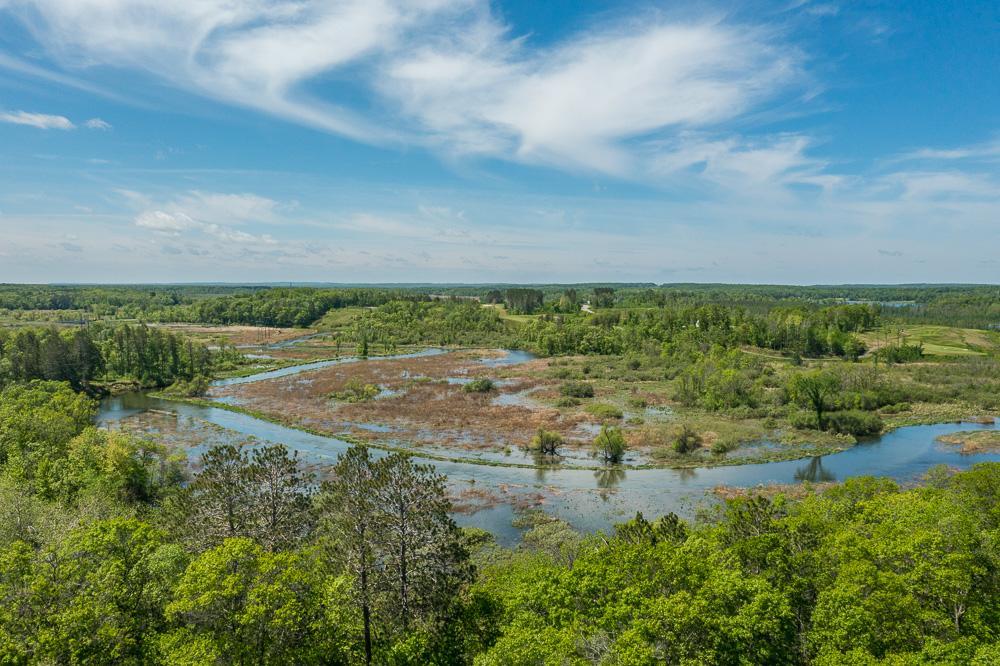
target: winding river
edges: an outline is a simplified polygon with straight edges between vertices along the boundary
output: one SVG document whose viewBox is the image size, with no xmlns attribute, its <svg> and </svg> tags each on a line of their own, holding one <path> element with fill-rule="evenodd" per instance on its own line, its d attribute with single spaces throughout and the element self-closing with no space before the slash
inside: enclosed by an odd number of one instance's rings
<svg viewBox="0 0 1000 666">
<path fill-rule="evenodd" d="M 637 510 L 651 517 L 670 511 L 691 517 L 699 505 L 714 501 L 705 493 L 718 486 L 752 487 L 760 484 L 835 481 L 858 475 L 887 476 L 902 482 L 914 481 L 935 464 L 964 469 L 977 462 L 1000 461 L 1000 454 L 962 455 L 952 448 L 935 442 L 937 437 L 954 432 L 993 428 L 997 425 L 947 423 L 900 428 L 874 440 L 834 454 L 800 460 L 680 470 L 668 469 L 535 469 L 456 462 L 430 461 L 445 475 L 456 493 L 495 497 L 481 504 L 476 512 L 456 514 L 457 522 L 490 530 L 506 545 L 517 541 L 521 533 L 511 525 L 515 504 L 530 504 L 542 498 L 543 509 L 586 531 L 603 530 L 634 515 Z M 335 437 L 313 434 L 221 408 L 189 404 L 132 392 L 103 400 L 98 417 L 99 424 L 107 425 L 148 410 L 177 414 L 177 428 L 195 428 L 205 421 L 243 436 L 284 445 L 299 452 L 303 460 L 320 466 L 332 463 L 350 444 Z M 231 380 L 221 380 L 218 385 L 258 381 L 313 370 L 337 363 L 362 362 L 352 358 L 299 365 Z M 504 357 L 487 361 L 492 365 L 521 363 L 533 357 L 523 352 L 510 352 Z M 400 358 L 445 353 L 437 348 L 426 351 L 380 358 Z M 372 448 L 374 456 L 382 453 Z"/>
</svg>

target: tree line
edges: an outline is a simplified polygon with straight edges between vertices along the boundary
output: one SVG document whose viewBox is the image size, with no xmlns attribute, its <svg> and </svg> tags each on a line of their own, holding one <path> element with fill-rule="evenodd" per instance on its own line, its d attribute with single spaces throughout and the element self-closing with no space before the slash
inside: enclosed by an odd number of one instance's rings
<svg viewBox="0 0 1000 666">
<path fill-rule="evenodd" d="M 141 324 L 95 325 L 69 329 L 46 328 L 0 329 L 0 384 L 41 380 L 65 381 L 78 390 L 90 387 L 95 380 L 114 379 L 134 379 L 146 386 L 165 386 L 175 381 L 210 375 L 214 362 L 212 353 L 203 345 L 166 330 Z"/>
<path fill-rule="evenodd" d="M 546 355 L 573 354 L 595 354 L 614 355 L 655 352 L 658 347 L 668 348 L 690 344 L 709 346 L 714 344 L 729 348 L 746 345 L 809 356 L 835 355 L 856 359 L 865 352 L 865 345 L 855 334 L 873 328 L 879 321 L 877 311 L 870 305 L 838 305 L 817 310 L 776 308 L 763 315 L 752 314 L 743 308 L 716 304 L 648 309 L 600 311 L 593 315 L 550 315 L 531 321 L 519 330 L 519 336 L 526 346 Z"/>
</svg>

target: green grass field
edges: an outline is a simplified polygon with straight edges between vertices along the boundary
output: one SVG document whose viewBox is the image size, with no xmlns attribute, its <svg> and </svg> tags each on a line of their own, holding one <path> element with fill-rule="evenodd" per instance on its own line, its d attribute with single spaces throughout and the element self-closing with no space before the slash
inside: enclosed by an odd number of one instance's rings
<svg viewBox="0 0 1000 666">
<path fill-rule="evenodd" d="M 870 350 L 875 350 L 887 344 L 894 344 L 898 338 L 909 344 L 922 343 L 925 355 L 936 356 L 978 356 L 1000 354 L 1000 333 L 975 329 L 968 329 L 934 325 L 911 325 L 895 329 L 874 331 L 861 336 Z M 897 330 L 902 332 L 897 336 Z"/>
</svg>

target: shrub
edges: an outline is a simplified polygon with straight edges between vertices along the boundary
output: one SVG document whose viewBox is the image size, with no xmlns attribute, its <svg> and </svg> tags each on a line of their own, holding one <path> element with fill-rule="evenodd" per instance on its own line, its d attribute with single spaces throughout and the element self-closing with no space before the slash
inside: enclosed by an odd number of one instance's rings
<svg viewBox="0 0 1000 666">
<path fill-rule="evenodd" d="M 814 413 L 802 411 L 796 411 L 789 415 L 789 420 L 793 427 L 800 429 L 818 429 L 816 416 Z"/>
<path fill-rule="evenodd" d="M 495 384 L 491 379 L 484 377 L 480 378 L 477 378 L 464 385 L 463 390 L 472 393 L 487 393 L 493 391 L 495 388 Z"/>
<path fill-rule="evenodd" d="M 188 381 L 178 379 L 163 392 L 169 395 L 191 398 L 203 396 L 208 390 L 210 383 L 207 377 L 199 375 Z"/>
<path fill-rule="evenodd" d="M 890 345 L 882 348 L 877 351 L 878 356 L 888 363 L 902 363 L 920 360 L 923 356 L 923 348 L 922 343 L 912 345 L 902 343 L 894 345 Z"/>
<path fill-rule="evenodd" d="M 628 398 L 627 403 L 630 407 L 638 409 L 645 409 L 648 405 L 647 401 L 643 398 L 638 396 L 633 396 Z"/>
<path fill-rule="evenodd" d="M 548 456 L 557 456 L 559 447 L 564 443 L 561 435 L 555 432 L 547 431 L 540 428 L 530 442 L 529 447 L 532 450 Z"/>
<path fill-rule="evenodd" d="M 381 392 L 381 388 L 373 384 L 366 384 L 362 385 L 359 380 L 352 378 L 345 386 L 343 390 L 334 393 L 330 396 L 336 400 L 352 403 L 364 402 L 372 400 Z"/>
<path fill-rule="evenodd" d="M 616 406 L 604 403 L 595 403 L 587 406 L 586 411 L 598 418 L 603 419 L 620 419 L 624 416 L 622 410 Z"/>
<path fill-rule="evenodd" d="M 713 455 L 723 455 L 737 447 L 737 442 L 730 439 L 718 438 L 712 444 L 710 449 Z"/>
<path fill-rule="evenodd" d="M 642 364 L 640 359 L 634 357 L 627 360 L 627 368 L 634 371 L 639 369 Z"/>
<path fill-rule="evenodd" d="M 685 424 L 675 438 L 673 444 L 675 452 L 682 454 L 686 454 L 695 450 L 701 447 L 703 442 L 701 436 L 689 426 Z"/>
<path fill-rule="evenodd" d="M 577 406 L 581 403 L 579 399 L 571 397 L 561 397 L 556 403 L 556 407 L 570 407 Z"/>
<path fill-rule="evenodd" d="M 593 443 L 595 454 L 607 463 L 619 463 L 623 458 L 627 448 L 624 438 L 619 428 L 611 427 L 604 425 Z"/>
<path fill-rule="evenodd" d="M 834 432 L 856 436 L 870 436 L 879 434 L 883 428 L 883 422 L 877 414 L 855 410 L 830 413 L 827 417 L 827 428 Z"/>
<path fill-rule="evenodd" d="M 564 396 L 578 398 L 592 398 L 595 394 L 593 385 L 587 382 L 566 382 L 560 386 L 560 393 Z"/>
</svg>

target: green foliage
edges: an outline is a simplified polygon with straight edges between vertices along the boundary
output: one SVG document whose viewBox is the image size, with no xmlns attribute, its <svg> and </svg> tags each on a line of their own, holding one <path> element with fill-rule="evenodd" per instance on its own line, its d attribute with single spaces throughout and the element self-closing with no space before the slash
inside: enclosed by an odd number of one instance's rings
<svg viewBox="0 0 1000 666">
<path fill-rule="evenodd" d="M 804 405 L 811 406 L 816 415 L 816 423 L 819 429 L 826 429 L 824 414 L 833 399 L 842 387 L 840 376 L 826 370 L 813 370 L 792 375 L 788 383 L 787 390 L 792 399 Z"/>
<path fill-rule="evenodd" d="M 348 381 L 343 390 L 332 393 L 330 397 L 341 402 L 356 403 L 370 401 L 376 398 L 381 392 L 381 388 L 373 384 L 362 384 L 356 377 Z"/>
<path fill-rule="evenodd" d="M 615 464 L 621 462 L 627 449 L 627 445 L 620 429 L 606 425 L 603 425 L 600 432 L 595 439 L 593 443 L 594 452 L 603 462 Z"/>
<path fill-rule="evenodd" d="M 614 405 L 603 403 L 592 403 L 585 407 L 585 411 L 602 420 L 618 420 L 623 417 L 623 413 L 621 409 Z"/>
<path fill-rule="evenodd" d="M 586 382 L 565 382 L 560 387 L 560 394 L 567 397 L 578 398 L 592 398 L 595 394 L 593 384 Z"/>
<path fill-rule="evenodd" d="M 189 380 L 178 379 L 163 391 L 164 394 L 188 398 L 200 397 L 205 395 L 210 385 L 209 379 L 203 375 L 199 375 Z"/>
<path fill-rule="evenodd" d="M 559 433 L 547 431 L 540 428 L 532 439 L 529 445 L 529 449 L 537 452 L 545 456 L 557 456 L 559 447 L 563 445 L 563 439 Z"/>
<path fill-rule="evenodd" d="M 143 664 L 156 661 L 158 634 L 165 628 L 163 609 L 170 597 L 174 581 L 185 563 L 182 550 L 165 542 L 162 534 L 136 519 L 119 518 L 98 522 L 70 533 L 62 542 L 35 552 L 23 542 L 16 542 L 0 555 L 0 597 L 6 601 L 0 608 L 0 658 L 9 663 L 102 663 Z"/>
<path fill-rule="evenodd" d="M 924 353 L 922 344 L 911 345 L 903 343 L 899 343 L 879 348 L 875 353 L 876 357 L 888 363 L 901 363 L 917 361 L 923 358 Z"/>
<path fill-rule="evenodd" d="M 212 447 L 201 457 L 202 468 L 191 483 L 174 497 L 168 509 L 167 518 L 190 546 L 199 549 L 218 546 L 227 538 L 251 538 L 269 550 L 287 550 L 301 543 L 312 533 L 313 521 L 311 501 L 314 490 L 313 475 L 300 470 L 297 453 L 290 454 L 283 445 L 255 447 L 248 453 L 246 449 L 230 445 Z"/>
<path fill-rule="evenodd" d="M 615 294 L 615 290 L 610 287 L 595 287 L 593 290 L 592 306 L 599 308 L 606 308 L 614 306 Z"/>
<path fill-rule="evenodd" d="M 270 553 L 247 538 L 232 538 L 200 555 L 189 564 L 175 587 L 172 599 L 165 609 L 165 617 L 175 629 L 163 635 L 161 642 L 165 662 L 175 664 L 230 663 L 235 664 L 348 664 L 357 657 L 351 635 L 355 625 L 348 610 L 350 603 L 346 578 L 326 578 L 318 562 L 308 553 Z"/>
<path fill-rule="evenodd" d="M 495 390 L 495 384 L 491 379 L 484 377 L 474 379 L 463 386 L 464 391 L 472 393 L 488 393 Z"/>
<path fill-rule="evenodd" d="M 996 653 L 995 628 L 999 616 L 997 566 L 992 535 L 997 514 L 1000 465 L 988 464 L 949 478 L 941 488 L 901 491 L 890 482 L 863 477 L 797 502 L 756 497 L 731 501 L 715 524 L 690 528 L 674 516 L 650 523 L 641 516 L 617 527 L 613 539 L 589 539 L 561 551 L 558 539 L 535 539 L 518 553 L 485 569 L 473 589 L 499 600 L 505 618 L 499 639 L 476 662 L 486 664 L 549 663 L 875 664 L 932 663 L 989 663 Z"/>
<path fill-rule="evenodd" d="M 694 430 L 689 425 L 685 424 L 674 438 L 673 447 L 675 451 L 680 454 L 685 454 L 694 451 L 702 446 L 702 437 Z"/>
<path fill-rule="evenodd" d="M 154 314 L 160 321 L 186 321 L 219 324 L 243 324 L 282 327 L 305 327 L 313 324 L 330 310 L 358 306 L 378 306 L 389 302 L 407 299 L 426 300 L 428 296 L 418 293 L 380 289 L 321 289 L 301 288 L 266 288 L 238 294 L 197 300 L 189 305 L 168 308 Z"/>
<path fill-rule="evenodd" d="M 752 312 L 738 304 L 706 303 L 697 298 L 692 302 L 670 302 L 665 300 L 656 307 L 602 311 L 592 316 L 582 314 L 539 317 L 517 331 L 523 344 L 546 355 L 571 354 L 599 354 L 604 355 L 645 354 L 651 346 L 662 347 L 669 356 L 675 347 L 691 344 L 704 348 L 716 345 L 728 349 L 744 346 L 762 347 L 814 357 L 828 355 L 856 358 L 865 352 L 864 344 L 855 334 L 872 329 L 878 321 L 878 311 L 871 305 L 839 305 L 816 308 L 803 303 L 794 307 L 772 302 L 762 305 L 761 312 Z"/>
<path fill-rule="evenodd" d="M 384 351 L 391 351 L 400 345 L 433 344 L 493 344 L 503 346 L 508 328 L 494 308 L 482 307 L 478 302 L 437 300 L 430 302 L 406 301 L 389 301 L 375 309 L 365 311 L 356 318 L 346 334 L 348 338 L 364 348 L 363 357 L 370 350 L 380 346 Z"/>
<path fill-rule="evenodd" d="M 64 455 L 68 442 L 89 424 L 96 410 L 96 404 L 84 395 L 74 392 L 66 383 L 37 381 L 22 385 L 12 385 L 0 391 L 0 463 L 8 463 L 15 458 L 24 476 L 31 477 L 38 466 L 45 466 L 45 458 Z"/>
<path fill-rule="evenodd" d="M 374 461 L 365 447 L 354 446 L 339 458 L 332 481 L 326 483 L 318 500 L 322 533 L 326 538 L 330 553 L 352 577 L 354 599 L 360 618 L 360 641 L 369 663 L 375 655 L 384 655 L 379 664 L 409 654 L 405 661 L 426 662 L 427 653 L 451 650 L 432 635 L 427 642 L 418 636 L 435 625 L 445 626 L 457 611 L 457 593 L 473 574 L 462 533 L 448 514 L 450 506 L 445 490 L 445 479 L 430 466 L 414 464 L 408 456 L 395 453 Z"/>
<path fill-rule="evenodd" d="M 543 301 L 543 292 L 535 289 L 521 288 L 510 288 L 504 291 L 504 301 L 507 308 L 511 313 L 530 314 L 542 307 Z"/>
<path fill-rule="evenodd" d="M 633 544 L 644 544 L 655 545 L 661 541 L 678 543 L 682 542 L 687 538 L 688 530 L 683 521 L 675 513 L 670 513 L 651 523 L 645 519 L 641 512 L 637 512 L 635 518 L 625 523 L 621 523 L 615 526 L 614 535 L 617 540 Z"/>
<path fill-rule="evenodd" d="M 178 379 L 187 380 L 210 374 L 213 366 L 213 357 L 205 347 L 163 329 L 128 325 L 110 326 L 95 324 L 84 328 L 61 331 L 54 328 L 42 329 L 26 328 L 10 333 L 0 328 L 0 386 L 10 381 L 24 382 L 39 379 L 69 382 L 77 390 L 88 388 L 92 382 L 102 376 L 115 379 L 133 379 L 150 386 L 165 386 Z"/>
<path fill-rule="evenodd" d="M 856 410 L 830 412 L 826 418 L 828 429 L 837 433 L 853 435 L 857 437 L 878 435 L 882 432 L 884 425 L 878 414 Z"/>
</svg>

